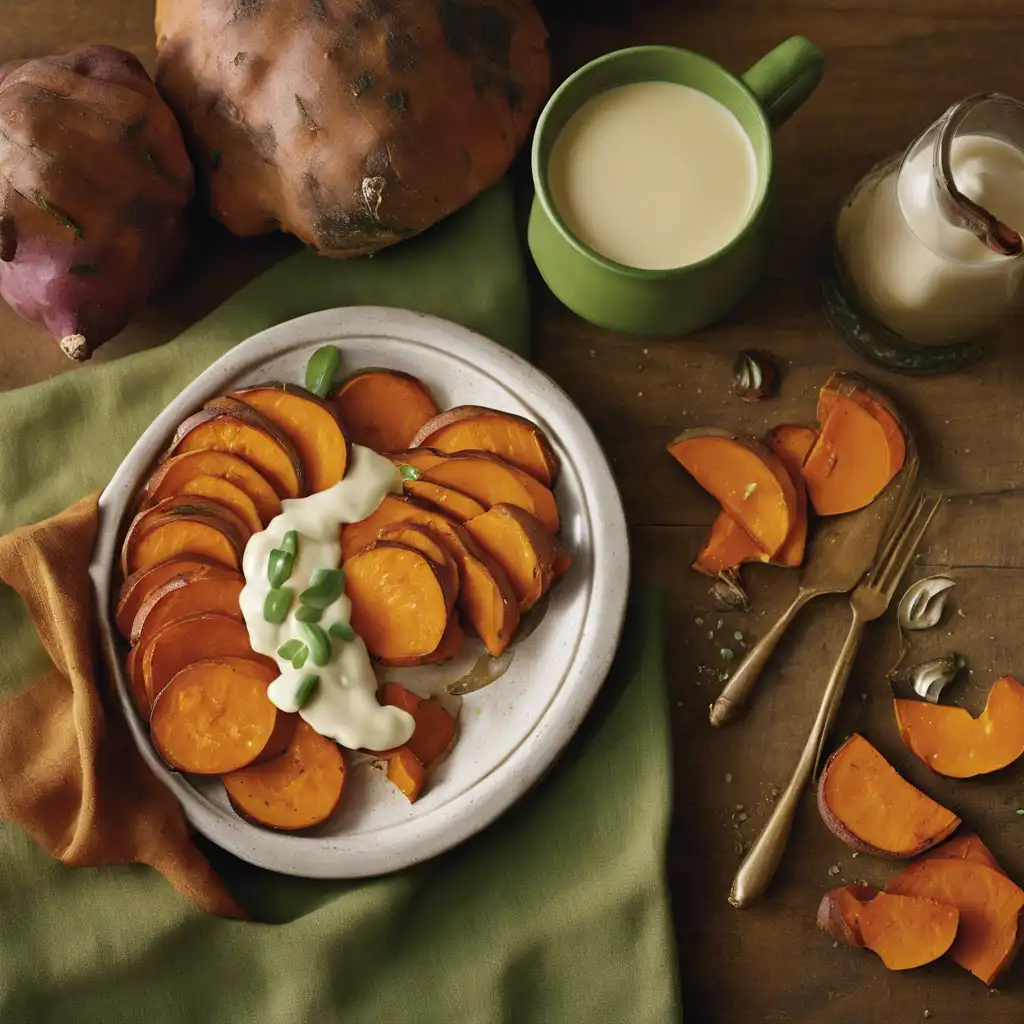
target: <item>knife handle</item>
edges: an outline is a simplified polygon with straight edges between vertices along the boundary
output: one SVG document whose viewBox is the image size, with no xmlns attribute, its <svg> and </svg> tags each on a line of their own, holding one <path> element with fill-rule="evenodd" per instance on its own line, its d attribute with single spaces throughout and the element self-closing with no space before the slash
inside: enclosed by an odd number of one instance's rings
<svg viewBox="0 0 1024 1024">
<path fill-rule="evenodd" d="M 709 718 L 712 725 L 719 727 L 731 721 L 742 707 L 753 690 L 762 671 L 786 630 L 801 609 L 817 592 L 802 588 L 769 632 L 751 648 L 710 708 Z"/>
</svg>

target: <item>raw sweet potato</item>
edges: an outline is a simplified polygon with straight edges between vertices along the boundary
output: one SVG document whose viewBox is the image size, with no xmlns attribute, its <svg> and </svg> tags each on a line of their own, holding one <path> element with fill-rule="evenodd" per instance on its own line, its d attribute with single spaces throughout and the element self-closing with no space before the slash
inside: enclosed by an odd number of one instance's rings
<svg viewBox="0 0 1024 1024">
<path fill-rule="evenodd" d="M 181 495 L 169 498 L 139 513 L 131 523 L 122 546 L 122 572 L 127 577 L 145 567 L 184 556 L 194 556 L 235 569 L 240 568 L 242 553 L 251 534 L 245 525 L 233 512 L 218 503 L 197 496 Z"/>
<path fill-rule="evenodd" d="M 142 603 L 133 621 L 130 640 L 133 647 L 144 648 L 151 637 L 170 621 L 190 615 L 210 613 L 222 613 L 242 620 L 238 599 L 245 582 L 241 573 L 222 566 L 210 566 L 183 572 L 152 590 Z"/>
<path fill-rule="evenodd" d="M 797 424 L 782 424 L 770 431 L 767 438 L 768 444 L 780 459 L 793 482 L 796 493 L 796 521 L 782 547 L 775 555 L 774 563 L 785 567 L 795 567 L 802 564 L 804 556 L 808 531 L 808 504 L 806 488 L 802 476 L 802 467 L 817 439 L 817 433 L 813 428 Z"/>
<path fill-rule="evenodd" d="M 390 541 L 379 541 L 344 562 L 346 592 L 352 603 L 351 624 L 372 655 L 385 662 L 395 659 L 407 660 L 428 656 L 438 647 L 444 635 L 455 596 L 445 591 L 443 575 L 435 564 L 420 551 Z"/>
<path fill-rule="evenodd" d="M 274 661 L 252 651 L 246 626 L 237 618 L 221 613 L 201 613 L 170 621 L 154 634 L 144 647 L 139 648 L 145 689 L 151 704 L 176 674 L 193 662 L 228 657 L 246 658 L 262 663 L 269 669 L 277 671 Z"/>
<path fill-rule="evenodd" d="M 460 590 L 458 602 L 465 621 L 480 637 L 491 654 L 495 656 L 503 652 L 511 640 L 517 626 L 519 617 L 514 591 L 504 571 L 480 549 L 463 527 L 438 510 L 407 496 L 387 495 L 370 517 L 355 524 L 346 525 L 342 531 L 342 557 L 346 560 L 373 542 L 382 528 L 391 523 L 403 522 L 428 525 L 449 549 L 459 568 Z"/>
<path fill-rule="evenodd" d="M 411 442 L 410 447 L 425 446 L 434 448 L 446 453 L 465 451 L 484 451 L 492 453 L 529 474 L 550 489 L 557 476 L 558 468 L 557 459 L 548 440 L 538 425 L 517 415 L 477 406 L 458 406 L 441 413 L 422 427 Z"/>
<path fill-rule="evenodd" d="M 920 859 L 952 859 L 963 860 L 982 864 L 1004 875 L 1006 874 L 995 858 L 978 836 L 973 833 L 964 833 L 955 836 L 938 846 L 922 854 Z"/>
<path fill-rule="evenodd" d="M 246 388 L 230 396 L 253 408 L 278 428 L 294 447 L 302 464 L 307 493 L 317 493 L 341 481 L 347 469 L 349 453 L 349 441 L 334 407 L 302 387 L 285 383 L 273 383 Z"/>
<path fill-rule="evenodd" d="M 178 125 L 136 56 L 108 45 L 92 45 L 63 56 L 44 57 L 11 64 L 0 70 L 0 281 L 0 295 L 17 313 L 45 327 L 69 357 L 82 361 L 127 324 L 185 252 L 186 209 L 194 190 L 193 172 Z"/>
<path fill-rule="evenodd" d="M 115 613 L 115 622 L 120 633 L 127 639 L 131 634 L 132 624 L 139 609 L 146 598 L 152 591 L 175 576 L 201 568 L 216 564 L 203 559 L 190 556 L 182 559 L 171 559 L 143 568 L 125 579 L 121 587 Z"/>
<path fill-rule="evenodd" d="M 423 765 L 407 745 L 388 752 L 385 758 L 387 766 L 387 777 L 411 803 L 415 802 L 422 790 L 425 778 L 425 770 Z"/>
<path fill-rule="evenodd" d="M 439 460 L 421 471 L 424 479 L 455 488 L 475 499 L 487 508 L 500 503 L 515 505 L 536 516 L 552 534 L 556 534 L 560 527 L 558 508 L 552 491 L 533 477 L 489 452 L 458 452 Z"/>
<path fill-rule="evenodd" d="M 418 550 L 431 560 L 443 575 L 443 582 L 446 592 L 459 596 L 460 584 L 458 566 L 449 548 L 429 525 L 398 522 L 383 527 L 379 533 L 379 539 L 396 543 Z"/>
<path fill-rule="evenodd" d="M 232 512 L 244 525 L 249 534 L 259 532 L 264 528 L 254 502 L 245 491 L 221 477 L 205 475 L 198 475 L 186 481 L 187 489 L 181 494 L 190 496 L 184 500 L 195 498 L 207 499 Z"/>
<path fill-rule="evenodd" d="M 302 463 L 294 447 L 281 431 L 261 414 L 243 402 L 224 397 L 208 402 L 202 409 L 185 420 L 178 428 L 167 455 L 171 456 L 199 450 L 221 451 L 238 456 L 255 468 L 270 484 L 279 498 L 295 498 L 305 495 L 305 488 Z"/>
<path fill-rule="evenodd" d="M 279 757 L 223 775 L 222 781 L 233 807 L 243 818 L 276 830 L 294 831 L 315 826 L 330 817 L 341 799 L 346 779 L 346 766 L 340 749 L 334 742 L 323 737 L 301 719 L 295 725 L 292 741 L 286 751 Z"/>
<path fill-rule="evenodd" d="M 512 585 L 521 614 L 530 609 L 544 596 L 553 581 L 553 566 L 559 552 L 558 544 L 537 518 L 518 506 L 506 504 L 496 504 L 489 511 L 465 523 L 466 530 L 480 546 L 504 571 Z"/>
<path fill-rule="evenodd" d="M 837 941 L 871 950 L 877 954 L 888 970 L 907 970 L 935 961 L 949 950 L 957 934 L 959 915 L 957 908 L 931 899 L 881 892 L 869 885 L 850 885 L 832 891 L 823 898 L 818 914 L 818 925 Z"/>
<path fill-rule="evenodd" d="M 227 773 L 248 765 L 263 751 L 274 731 L 278 712 L 267 696 L 267 688 L 278 672 L 264 663 L 244 658 L 228 657 L 194 662 L 178 672 L 156 697 L 150 720 L 150 735 L 158 753 L 171 767 L 189 773 L 206 775 Z"/>
<path fill-rule="evenodd" d="M 863 736 L 854 733 L 828 760 L 819 779 L 818 805 L 823 821 L 834 835 L 855 850 L 881 857 L 898 859 L 911 857 L 945 840 L 961 824 L 958 817 L 904 780 Z"/>
<path fill-rule="evenodd" d="M 423 479 L 405 481 L 403 486 L 406 493 L 413 497 L 438 507 L 458 522 L 465 522 L 483 514 L 486 510 L 484 506 L 468 495 L 451 487 Z"/>
<path fill-rule="evenodd" d="M 684 432 L 669 444 L 668 451 L 701 486 L 717 499 L 725 511 L 772 557 L 778 553 L 795 525 L 797 516 L 797 498 L 793 483 L 781 460 L 770 448 L 753 438 L 740 437 L 724 431 L 708 429 L 695 429 Z"/>
<path fill-rule="evenodd" d="M 861 379 L 851 374 L 835 373 L 824 386 L 819 397 L 818 417 L 822 425 L 814 446 L 804 462 L 802 473 L 812 505 L 819 515 L 843 514 L 864 507 L 876 498 L 902 467 L 906 456 L 906 442 L 902 426 L 892 404 Z"/>
<path fill-rule="evenodd" d="M 348 378 L 330 395 L 330 401 L 339 414 L 352 441 L 381 453 L 406 449 L 420 428 L 438 414 L 438 408 L 428 389 L 416 378 L 400 371 L 368 368 Z"/>
<path fill-rule="evenodd" d="M 911 751 L 933 770 L 942 775 L 957 778 L 966 778 L 997 771 L 1008 766 L 1024 754 L 1024 686 L 1011 677 L 1004 677 L 992 685 L 983 713 L 976 720 L 963 708 L 909 699 L 894 699 L 894 707 L 901 738 Z"/>
<path fill-rule="evenodd" d="M 972 861 L 952 859 L 920 859 L 888 883 L 887 892 L 930 899 L 956 907 L 960 915 L 958 934 L 950 950 L 952 959 L 990 986 L 1010 964 L 1021 944 L 1021 916 L 1024 909 L 1024 892 L 1008 878 L 983 864 Z"/>
<path fill-rule="evenodd" d="M 261 234 L 279 228 L 293 233 L 325 255 L 343 257 L 372 252 L 421 231 L 464 204 L 503 175 L 526 136 L 549 86 L 549 61 L 543 22 L 527 0 L 385 0 L 274 0 L 159 0 L 156 10 L 158 85 L 183 127 L 206 183 L 212 214 L 239 236 Z"/>
<path fill-rule="evenodd" d="M 454 717 L 444 708 L 436 698 L 423 699 L 399 684 L 390 683 L 381 688 L 380 704 L 398 707 L 412 715 L 416 721 L 413 735 L 405 746 L 412 751 L 425 769 L 429 769 L 434 762 L 451 748 L 455 740 L 456 724 Z"/>
<path fill-rule="evenodd" d="M 156 469 L 143 488 L 143 498 L 146 504 L 154 504 L 168 497 L 190 492 L 188 488 L 189 481 L 196 476 L 212 476 L 221 478 L 245 492 L 256 506 L 262 525 L 266 526 L 281 510 L 280 500 L 272 487 L 258 471 L 241 457 L 226 452 L 200 449 L 165 459 Z"/>
</svg>

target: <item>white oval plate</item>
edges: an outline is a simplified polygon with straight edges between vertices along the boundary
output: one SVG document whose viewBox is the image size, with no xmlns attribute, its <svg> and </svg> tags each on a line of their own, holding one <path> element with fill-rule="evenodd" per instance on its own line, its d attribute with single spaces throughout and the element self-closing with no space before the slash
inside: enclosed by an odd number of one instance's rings
<svg viewBox="0 0 1024 1024">
<path fill-rule="evenodd" d="M 629 552 L 623 508 L 605 456 L 583 416 L 553 381 L 512 352 L 458 325 L 419 313 L 380 307 L 347 307 L 304 316 L 259 333 L 225 354 L 179 394 L 153 422 L 126 457 L 100 498 L 100 527 L 90 571 L 97 594 L 102 643 L 134 740 L 150 768 L 176 794 L 194 827 L 219 846 L 260 867 L 305 877 L 344 878 L 386 873 L 425 860 L 463 841 L 498 817 L 543 775 L 579 726 L 607 674 L 620 635 L 628 592 Z M 137 716 L 122 669 L 124 646 L 114 627 L 112 609 L 118 585 L 115 573 L 119 543 L 135 493 L 181 421 L 214 395 L 271 379 L 302 382 L 308 355 L 325 343 L 336 343 L 342 351 L 342 374 L 375 365 L 413 373 L 427 384 L 442 409 L 466 403 L 490 406 L 531 418 L 546 430 L 562 466 L 555 490 L 562 517 L 562 539 L 574 563 L 552 592 L 548 610 L 535 630 L 515 646 L 511 665 L 501 679 L 463 699 L 458 743 L 438 768 L 422 798 L 411 806 L 369 763 L 352 768 L 338 813 L 317 829 L 298 834 L 274 832 L 250 824 L 233 813 L 219 779 L 180 775 L 169 770 L 152 748 L 144 722 Z"/>
</svg>

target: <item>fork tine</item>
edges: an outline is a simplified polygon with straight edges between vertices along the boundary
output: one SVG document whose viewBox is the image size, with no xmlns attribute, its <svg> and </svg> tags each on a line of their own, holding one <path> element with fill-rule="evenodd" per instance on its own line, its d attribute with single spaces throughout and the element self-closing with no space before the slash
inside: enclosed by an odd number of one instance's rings
<svg viewBox="0 0 1024 1024">
<path fill-rule="evenodd" d="M 923 500 L 923 494 L 915 487 L 909 487 L 900 497 L 893 512 L 889 530 L 865 577 L 868 580 L 876 579 L 893 557 Z"/>
<path fill-rule="evenodd" d="M 927 506 L 923 496 L 915 506 L 914 516 L 906 527 L 902 538 L 890 561 L 879 574 L 876 585 L 878 590 L 884 593 L 887 602 L 891 600 L 894 592 L 906 571 L 922 539 L 943 499 L 941 495 Z"/>
</svg>

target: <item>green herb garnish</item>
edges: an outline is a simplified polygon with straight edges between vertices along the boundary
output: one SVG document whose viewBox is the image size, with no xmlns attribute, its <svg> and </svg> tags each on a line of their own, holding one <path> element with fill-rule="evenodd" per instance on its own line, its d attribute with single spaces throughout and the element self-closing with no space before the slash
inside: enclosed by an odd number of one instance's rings
<svg viewBox="0 0 1024 1024">
<path fill-rule="evenodd" d="M 308 587 L 298 596 L 301 603 L 324 609 L 340 597 L 344 591 L 345 583 L 345 574 L 343 569 L 316 568 L 311 575 Z"/>
<path fill-rule="evenodd" d="M 304 622 L 299 627 L 308 647 L 313 663 L 318 666 L 325 666 L 330 659 L 332 650 L 330 638 L 325 630 L 317 624 Z"/>
<path fill-rule="evenodd" d="M 410 481 L 418 480 L 421 474 L 415 467 L 409 464 L 402 464 L 399 469 L 400 475 L 403 481 Z"/>
<path fill-rule="evenodd" d="M 332 388 L 333 378 L 340 364 L 341 355 L 339 349 L 333 345 L 327 345 L 316 350 L 310 358 L 306 368 L 305 383 L 306 389 L 321 398 L 325 398 Z"/>
<path fill-rule="evenodd" d="M 295 555 L 288 551 L 274 548 L 270 553 L 267 572 L 268 580 L 272 588 L 281 588 L 293 573 Z"/>
<path fill-rule="evenodd" d="M 292 668 L 299 671 L 305 664 L 309 656 L 310 652 L 306 644 L 300 642 L 300 647 L 296 654 L 292 659 Z"/>
<path fill-rule="evenodd" d="M 297 709 L 303 708 L 309 701 L 316 691 L 319 685 L 319 676 L 315 674 L 307 674 L 302 676 L 296 689 L 294 697 L 294 702 Z"/>
<path fill-rule="evenodd" d="M 295 638 L 291 638 L 280 645 L 276 652 L 278 656 L 285 660 L 291 661 L 303 646 L 302 641 Z"/>
<path fill-rule="evenodd" d="M 328 631 L 331 636 L 346 642 L 353 642 L 356 638 L 356 633 L 348 623 L 336 622 L 330 626 Z"/>
<path fill-rule="evenodd" d="M 263 610 L 263 616 L 266 621 L 275 624 L 281 624 L 287 616 L 293 601 L 294 593 L 292 588 L 273 588 L 266 594 Z"/>
<path fill-rule="evenodd" d="M 280 545 L 280 549 L 289 553 L 296 557 L 298 553 L 298 533 L 294 530 L 289 530 L 284 535 Z"/>
<path fill-rule="evenodd" d="M 308 623 L 315 623 L 319 622 L 323 615 L 325 609 L 306 604 L 300 604 L 295 613 L 295 617 L 296 621 Z"/>
</svg>

